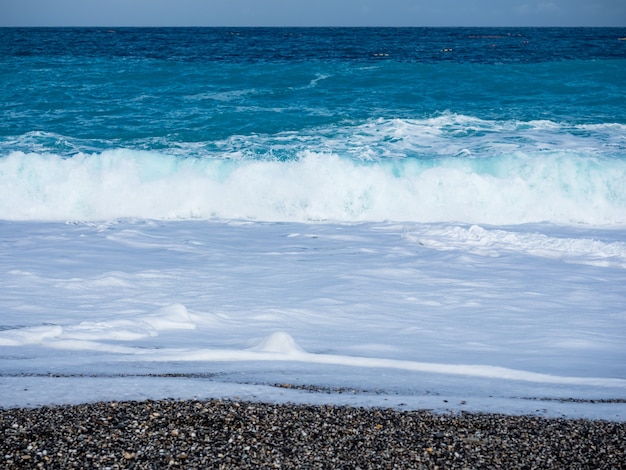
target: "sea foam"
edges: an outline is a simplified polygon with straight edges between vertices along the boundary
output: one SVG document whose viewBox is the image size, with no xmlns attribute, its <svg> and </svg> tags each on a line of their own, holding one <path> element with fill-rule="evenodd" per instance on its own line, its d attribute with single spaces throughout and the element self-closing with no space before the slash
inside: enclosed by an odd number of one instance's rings
<svg viewBox="0 0 626 470">
<path fill-rule="evenodd" d="M 7 220 L 107 220 L 121 218 L 179 219 L 200 218 L 246 219 L 272 221 L 372 221 L 391 220 L 424 222 L 457 221 L 470 223 L 511 224 L 546 221 L 563 224 L 626 225 L 626 164 L 623 160 L 591 158 L 570 152 L 557 152 L 548 156 L 513 152 L 503 156 L 477 159 L 452 157 L 424 160 L 411 158 L 358 161 L 330 153 L 302 151 L 297 159 L 285 161 L 182 158 L 160 153 L 120 149 L 94 154 L 81 154 L 68 158 L 46 154 L 14 152 L 0 160 L 0 218 Z"/>
<path fill-rule="evenodd" d="M 225 139 L 201 142 L 178 142 L 167 138 L 136 141 L 133 147 L 111 148 L 111 142 L 89 142 L 49 133 L 31 132 L 0 144 L 0 188 L 0 220 L 107 220 L 121 218 L 173 219 L 216 218 L 273 221 L 369 221 L 460 222 L 484 224 L 512 224 L 547 221 L 561 224 L 626 225 L 626 169 L 624 133 L 626 126 L 617 123 L 574 125 L 550 121 L 486 120 L 460 114 L 444 113 L 424 119 L 373 119 L 361 123 L 334 125 L 268 134 L 232 135 Z"/>
</svg>

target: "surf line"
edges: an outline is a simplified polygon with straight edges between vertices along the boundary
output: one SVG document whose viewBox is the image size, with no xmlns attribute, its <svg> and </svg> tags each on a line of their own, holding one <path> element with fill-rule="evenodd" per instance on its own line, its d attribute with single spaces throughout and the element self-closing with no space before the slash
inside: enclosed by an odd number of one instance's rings
<svg viewBox="0 0 626 470">
<path fill-rule="evenodd" d="M 226 362 L 249 361 L 283 361 L 368 368 L 383 368 L 448 375 L 457 375 L 471 377 L 553 384 L 626 388 L 626 379 L 611 378 L 559 376 L 488 365 L 456 364 L 433 363 L 394 359 L 309 353 L 300 348 L 289 334 L 282 332 L 276 332 L 265 339 L 258 345 L 252 348 L 241 350 L 218 349 L 182 350 L 163 349 L 155 350 L 139 349 L 132 359 L 126 356 L 126 360 L 140 360 L 159 362 L 179 361 L 184 362 Z"/>
</svg>

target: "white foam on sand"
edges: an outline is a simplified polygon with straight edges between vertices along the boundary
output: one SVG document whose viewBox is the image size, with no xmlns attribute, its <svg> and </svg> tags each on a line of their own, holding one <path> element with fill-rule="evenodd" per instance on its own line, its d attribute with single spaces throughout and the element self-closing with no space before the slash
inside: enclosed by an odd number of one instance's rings
<svg viewBox="0 0 626 470">
<path fill-rule="evenodd" d="M 172 222 L 120 221 L 98 224 L 12 223 L 0 224 L 0 243 L 6 256 L 0 257 L 0 407 L 112 399 L 237 397 L 263 400 L 519 413 L 626 420 L 626 291 L 625 235 L 623 231 L 538 225 L 509 227 L 407 223 L 319 224 L 206 221 Z"/>
</svg>

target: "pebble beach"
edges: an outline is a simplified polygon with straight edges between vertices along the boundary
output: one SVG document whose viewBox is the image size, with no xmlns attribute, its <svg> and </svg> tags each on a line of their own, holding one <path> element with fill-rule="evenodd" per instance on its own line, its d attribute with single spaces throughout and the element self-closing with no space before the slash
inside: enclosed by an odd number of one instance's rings
<svg viewBox="0 0 626 470">
<path fill-rule="evenodd" d="M 551 419 L 533 416 L 512 416 L 496 414 L 437 414 L 426 411 L 405 411 L 377 408 L 361 408 L 226 401 L 165 400 L 159 401 L 104 402 L 70 406 L 0 409 L 0 467 L 8 469 L 43 468 L 155 469 L 160 468 L 275 468 L 356 469 L 360 468 L 441 469 L 503 468 L 508 469 L 626 469 L 626 423 L 606 421 Z"/>
</svg>

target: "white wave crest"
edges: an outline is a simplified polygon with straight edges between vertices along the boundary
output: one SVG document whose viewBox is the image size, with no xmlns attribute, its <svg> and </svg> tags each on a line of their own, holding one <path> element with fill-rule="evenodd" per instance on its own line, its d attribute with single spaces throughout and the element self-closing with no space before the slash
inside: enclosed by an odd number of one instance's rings
<svg viewBox="0 0 626 470">
<path fill-rule="evenodd" d="M 152 152 L 118 150 L 92 155 L 79 155 L 72 158 L 16 152 L 0 160 L 0 220 L 108 220 L 121 218 L 176 219 L 203 218 L 247 219 L 274 221 L 372 221 L 391 220 L 425 222 L 456 221 L 479 224 L 513 224 L 544 221 L 567 224 L 626 225 L 626 162 L 617 159 L 602 161 L 565 153 L 551 157 L 516 154 L 484 159 L 444 158 L 434 160 L 394 159 L 372 162 L 359 162 L 332 154 L 302 151 L 298 159 L 286 161 L 248 160 L 184 159 Z"/>
</svg>

